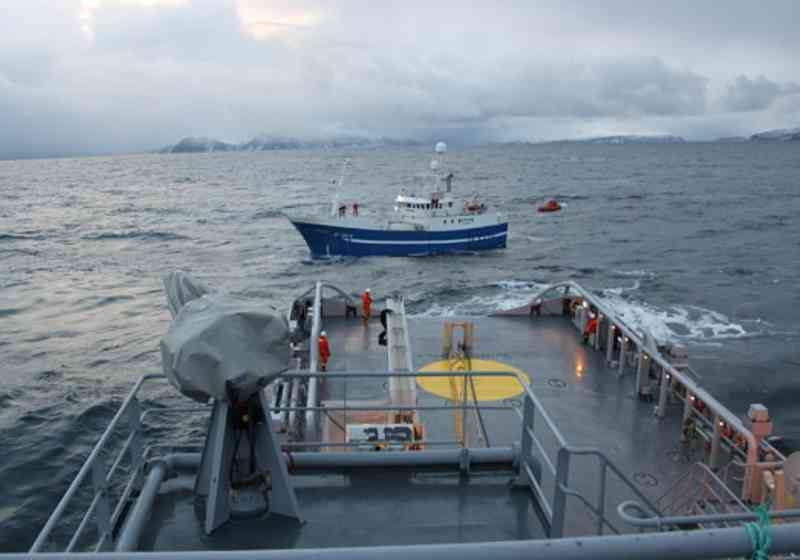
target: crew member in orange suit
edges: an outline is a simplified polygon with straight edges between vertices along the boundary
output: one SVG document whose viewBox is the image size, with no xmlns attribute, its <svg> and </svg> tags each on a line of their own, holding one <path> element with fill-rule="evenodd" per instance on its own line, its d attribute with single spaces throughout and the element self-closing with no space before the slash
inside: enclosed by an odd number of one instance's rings
<svg viewBox="0 0 800 560">
<path fill-rule="evenodd" d="M 371 315 L 371 305 L 373 301 L 369 287 L 364 292 L 362 296 L 362 314 L 365 326 L 367 324 Z"/>
<path fill-rule="evenodd" d="M 583 342 L 587 344 L 591 335 L 596 334 L 598 326 L 598 319 L 594 316 L 589 322 L 584 330 L 583 335 Z"/>
<path fill-rule="evenodd" d="M 325 331 L 321 331 L 319 338 L 319 349 L 320 367 L 321 371 L 327 371 L 327 367 L 329 359 L 331 355 L 330 347 L 328 339 Z"/>
</svg>

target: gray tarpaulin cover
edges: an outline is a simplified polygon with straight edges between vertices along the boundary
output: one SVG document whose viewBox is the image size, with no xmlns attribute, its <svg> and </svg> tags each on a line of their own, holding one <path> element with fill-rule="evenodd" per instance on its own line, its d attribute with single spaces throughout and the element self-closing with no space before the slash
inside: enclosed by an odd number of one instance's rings
<svg viewBox="0 0 800 560">
<path fill-rule="evenodd" d="M 187 274 L 182 272 L 171 272 L 164 276 L 163 281 L 166 292 L 168 306 L 173 317 L 175 317 L 183 306 L 190 301 L 209 293 L 209 290 L 203 285 L 196 281 Z"/>
<path fill-rule="evenodd" d="M 172 274 L 164 278 L 170 308 L 176 302 L 177 314 L 160 344 L 163 370 L 170 382 L 184 394 L 203 403 L 209 399 L 230 400 L 226 385 L 229 381 L 236 390 L 237 399 L 244 399 L 288 368 L 289 359 L 289 331 L 286 319 L 263 301 L 250 301 L 223 294 L 199 292 L 189 276 Z"/>
</svg>

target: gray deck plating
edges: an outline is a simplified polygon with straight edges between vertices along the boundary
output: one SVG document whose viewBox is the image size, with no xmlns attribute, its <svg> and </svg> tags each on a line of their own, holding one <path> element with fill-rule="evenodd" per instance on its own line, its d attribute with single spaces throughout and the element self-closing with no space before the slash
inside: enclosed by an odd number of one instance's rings
<svg viewBox="0 0 800 560">
<path fill-rule="evenodd" d="M 294 477 L 301 509 L 307 521 L 303 526 L 275 514 L 261 519 L 235 520 L 210 536 L 205 536 L 194 505 L 190 479 L 179 478 L 164 484 L 141 548 L 160 550 L 273 548 L 299 548 L 490 541 L 538 538 L 545 537 L 529 491 L 511 486 L 513 472 L 474 473 L 468 476 L 435 471 L 391 472 L 376 472 Z M 678 443 L 680 415 L 658 420 L 653 414 L 653 405 L 635 399 L 632 371 L 620 379 L 617 368 L 607 368 L 602 355 L 582 345 L 572 325 L 564 318 L 491 317 L 471 318 L 476 328 L 476 357 L 503 361 L 528 373 L 534 390 L 571 444 L 599 447 L 640 486 L 643 493 L 656 500 L 688 466 Z M 386 370 L 386 350 L 376 343 L 381 327 L 376 320 L 365 327 L 359 319 L 326 319 L 325 328 L 331 341 L 333 356 L 329 367 L 333 370 Z M 442 320 L 418 317 L 408 321 L 416 367 L 441 359 Z M 384 397 L 387 391 L 383 380 L 324 383 L 321 398 L 357 400 Z M 519 440 L 520 420 L 512 410 L 486 416 L 492 446 L 503 446 Z M 424 411 L 422 415 L 431 440 L 454 439 L 453 413 Z M 576 458 L 569 480 L 588 496 L 596 492 L 597 464 Z M 614 516 L 613 506 L 631 497 L 613 483 L 608 484 L 608 514 Z M 588 515 L 571 515 L 569 528 L 582 533 L 594 523 Z M 419 389 L 420 404 L 441 404 L 443 399 Z"/>
<path fill-rule="evenodd" d="M 207 550 L 308 548 L 473 542 L 544 538 L 530 503 L 530 495 L 526 490 L 509 487 L 507 475 L 479 474 L 468 477 L 434 471 L 413 473 L 391 472 L 295 477 L 298 498 L 306 521 L 302 526 L 293 520 L 277 515 L 247 520 L 234 520 L 207 537 L 196 519 L 190 479 L 178 479 L 165 485 L 142 544 L 142 550 Z"/>
</svg>

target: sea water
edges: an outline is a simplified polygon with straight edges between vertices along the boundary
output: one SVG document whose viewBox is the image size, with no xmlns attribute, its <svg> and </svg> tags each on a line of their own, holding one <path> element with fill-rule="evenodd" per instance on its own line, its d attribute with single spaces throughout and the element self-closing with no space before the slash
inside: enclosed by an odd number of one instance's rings
<svg viewBox="0 0 800 560">
<path fill-rule="evenodd" d="M 494 146 L 450 151 L 445 164 L 455 173 L 454 189 L 466 195 L 475 192 L 506 215 L 510 230 L 507 250 L 479 254 L 427 257 L 311 260 L 303 241 L 282 213 L 327 213 L 335 195 L 345 203 L 359 202 L 362 214 L 388 212 L 399 189 L 424 194 L 432 150 L 420 147 L 175 155 L 141 155 L 0 162 L 0 551 L 26 550 L 130 388 L 141 373 L 160 371 L 159 339 L 170 323 L 160 277 L 171 270 L 185 270 L 215 289 L 268 300 L 281 309 L 320 278 L 358 293 L 369 286 L 377 300 L 397 289 L 407 294 L 410 314 L 427 316 L 478 315 L 524 303 L 546 283 L 570 278 L 599 291 L 631 325 L 648 329 L 658 338 L 687 346 L 692 364 L 710 390 L 739 414 L 753 401 L 768 405 L 779 433 L 800 440 L 800 218 L 800 144 L 712 144 L 591 146 L 578 144 Z M 561 213 L 539 214 L 535 208 L 551 197 L 563 203 Z M 348 161 L 343 183 L 336 185 L 344 160 Z"/>
</svg>

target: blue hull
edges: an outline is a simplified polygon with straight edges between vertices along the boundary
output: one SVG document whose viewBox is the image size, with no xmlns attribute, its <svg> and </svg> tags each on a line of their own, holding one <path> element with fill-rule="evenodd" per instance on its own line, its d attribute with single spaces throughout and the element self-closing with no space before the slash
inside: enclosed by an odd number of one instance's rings
<svg viewBox="0 0 800 560">
<path fill-rule="evenodd" d="M 455 231 L 397 231 L 341 227 L 291 220 L 307 244 L 314 257 L 335 255 L 352 256 L 414 256 L 460 252 L 469 252 L 505 248 L 507 239 L 507 223 Z"/>
</svg>

